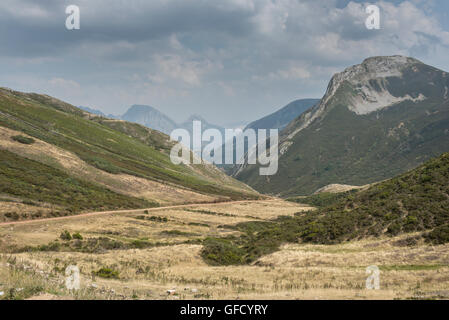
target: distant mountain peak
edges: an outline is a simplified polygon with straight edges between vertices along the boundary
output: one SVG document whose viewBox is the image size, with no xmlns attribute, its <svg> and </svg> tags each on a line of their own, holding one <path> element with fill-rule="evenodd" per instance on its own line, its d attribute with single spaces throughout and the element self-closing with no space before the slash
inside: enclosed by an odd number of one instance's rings
<svg viewBox="0 0 449 320">
<path fill-rule="evenodd" d="M 177 127 L 176 123 L 171 119 L 167 116 L 155 108 L 147 105 L 132 105 L 121 117 L 121 119 L 132 122 L 138 123 L 145 126 L 162 132 L 168 134 Z"/>
<path fill-rule="evenodd" d="M 102 111 L 92 108 L 85 106 L 79 106 L 77 107 L 83 110 L 92 114 L 98 115 L 101 116 L 106 117 L 106 116 Z"/>
<path fill-rule="evenodd" d="M 200 121 L 206 123 L 207 123 L 207 119 L 206 121 L 201 115 L 197 114 L 193 114 L 184 122 L 187 123 L 195 121 Z"/>
<path fill-rule="evenodd" d="M 151 106 L 147 105 L 142 105 L 134 104 L 136 105 L 132 105 L 127 111 L 128 112 L 142 112 L 155 111 L 159 112 L 160 111 Z"/>
</svg>

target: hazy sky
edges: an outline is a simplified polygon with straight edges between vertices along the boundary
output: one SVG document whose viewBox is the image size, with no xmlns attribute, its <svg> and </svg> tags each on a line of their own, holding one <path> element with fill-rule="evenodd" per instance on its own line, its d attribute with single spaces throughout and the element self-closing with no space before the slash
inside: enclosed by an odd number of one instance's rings
<svg viewBox="0 0 449 320">
<path fill-rule="evenodd" d="M 449 70 L 449 4 L 448 0 L 412 1 L 386 1 L 370 2 L 381 7 L 381 30 L 368 30 L 365 26 L 367 1 L 324 0 L 73 0 L 0 0 L 0 85 L 22 91 L 46 93 L 76 105 L 83 105 L 99 109 L 106 113 L 121 114 L 132 104 L 147 104 L 157 108 L 177 121 L 181 121 L 194 113 L 200 114 L 210 121 L 223 125 L 238 119 L 253 120 L 272 112 L 295 99 L 322 97 L 331 75 L 370 56 L 399 54 L 412 56 L 444 70 Z M 81 29 L 69 31 L 65 27 L 65 7 L 71 4 L 79 5 L 81 13 Z"/>
</svg>

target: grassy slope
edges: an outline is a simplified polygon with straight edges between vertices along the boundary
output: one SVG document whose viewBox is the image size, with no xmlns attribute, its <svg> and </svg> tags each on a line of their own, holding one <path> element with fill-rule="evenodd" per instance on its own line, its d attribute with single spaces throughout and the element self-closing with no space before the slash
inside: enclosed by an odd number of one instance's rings
<svg viewBox="0 0 449 320">
<path fill-rule="evenodd" d="M 0 155 L 0 194 L 6 194 L 30 201 L 36 204 L 40 202 L 49 203 L 59 206 L 60 208 L 58 215 L 77 212 L 85 210 L 103 210 L 123 208 L 142 208 L 155 206 L 157 204 L 144 200 L 126 196 L 115 193 L 105 188 L 71 177 L 59 170 L 32 160 L 26 159 L 3 149 Z"/>
<path fill-rule="evenodd" d="M 278 250 L 280 243 L 298 241 L 325 244 L 331 244 L 370 236 L 393 235 L 418 231 L 426 231 L 422 234 L 426 240 L 436 244 L 449 242 L 449 152 L 437 158 L 429 161 L 418 168 L 387 181 L 375 185 L 364 191 L 352 193 L 337 201 L 332 200 L 330 205 L 311 212 L 298 214 L 293 218 L 284 217 L 270 222 L 252 222 L 239 224 L 236 228 L 244 233 L 240 238 L 216 239 L 209 239 L 206 243 L 202 256 L 211 264 L 237 264 L 251 262 L 262 255 Z"/>
<path fill-rule="evenodd" d="M 32 94 L 27 94 L 0 89 L 0 125 L 17 130 L 74 153 L 88 163 L 102 170 L 112 173 L 125 173 L 148 179 L 177 185 L 203 193 L 225 196 L 235 199 L 258 196 L 247 187 L 241 183 L 220 177 L 219 170 L 212 174 L 202 174 L 201 170 L 210 171 L 205 169 L 193 169 L 187 166 L 180 166 L 172 164 L 167 154 L 168 145 L 159 134 L 149 139 L 149 134 L 137 125 L 123 123 L 118 125 L 86 117 L 86 113 L 70 105 L 47 96 Z"/>
<path fill-rule="evenodd" d="M 123 133 L 129 136 L 139 140 L 143 143 L 159 151 L 164 153 L 169 154 L 171 148 L 174 143 L 167 139 L 167 135 L 156 130 L 151 129 L 139 124 L 125 121 L 121 120 L 114 120 L 101 117 L 94 117 L 93 120 L 101 124 Z"/>
</svg>

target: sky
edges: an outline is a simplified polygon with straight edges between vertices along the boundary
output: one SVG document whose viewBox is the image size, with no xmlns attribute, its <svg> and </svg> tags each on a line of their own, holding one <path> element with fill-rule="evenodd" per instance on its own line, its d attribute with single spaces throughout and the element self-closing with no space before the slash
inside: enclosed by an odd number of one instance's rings
<svg viewBox="0 0 449 320">
<path fill-rule="evenodd" d="M 254 120 L 273 112 L 296 99 L 322 97 L 332 75 L 371 56 L 400 54 L 413 57 L 449 72 L 449 0 L 372 1 L 318 0 L 72 0 L 1 0 L 0 8 L 0 86 L 27 92 L 45 93 L 73 104 L 99 109 L 107 114 L 123 114 L 132 104 L 144 104 L 153 106 L 180 123 L 193 114 L 200 114 L 210 122 L 225 126 L 233 122 Z M 67 16 L 65 12 L 67 5 L 77 5 L 80 9 L 80 30 L 67 30 L 65 26 Z M 364 26 L 368 15 L 365 10 L 370 3 L 380 7 L 380 30 L 369 30 Z"/>
</svg>

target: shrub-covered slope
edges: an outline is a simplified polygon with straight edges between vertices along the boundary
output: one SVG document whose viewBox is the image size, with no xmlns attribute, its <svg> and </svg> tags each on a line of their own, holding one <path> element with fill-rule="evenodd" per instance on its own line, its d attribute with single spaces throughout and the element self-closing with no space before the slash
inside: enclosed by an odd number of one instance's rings
<svg viewBox="0 0 449 320">
<path fill-rule="evenodd" d="M 27 200 L 26 203 L 35 205 L 40 202 L 49 203 L 56 205 L 58 214 L 73 213 L 85 210 L 106 210 L 124 208 L 143 208 L 155 206 L 157 205 L 149 201 L 118 194 L 107 189 L 85 181 L 71 177 L 67 174 L 59 170 L 32 160 L 27 159 L 5 150 L 0 151 L 0 193 Z"/>
<path fill-rule="evenodd" d="M 449 153 L 445 153 L 439 157 L 431 160 L 417 168 L 390 180 L 379 183 L 363 191 L 351 192 L 341 199 L 331 198 L 331 204 L 315 211 L 298 214 L 294 217 L 285 217 L 269 222 L 251 222 L 239 224 L 236 228 L 244 233 L 241 237 L 224 239 L 209 239 L 206 243 L 203 253 L 203 257 L 212 264 L 230 264 L 249 263 L 262 255 L 276 251 L 282 242 L 307 242 L 323 244 L 330 244 L 372 236 L 391 235 L 422 231 L 423 237 L 428 241 L 436 244 L 449 242 Z"/>
</svg>

